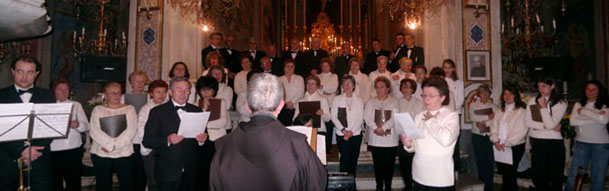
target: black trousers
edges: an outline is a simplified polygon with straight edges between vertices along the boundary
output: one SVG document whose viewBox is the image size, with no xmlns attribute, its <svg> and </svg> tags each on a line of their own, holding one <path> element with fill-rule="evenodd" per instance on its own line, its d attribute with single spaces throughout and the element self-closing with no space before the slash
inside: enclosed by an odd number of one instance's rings
<svg viewBox="0 0 609 191">
<path fill-rule="evenodd" d="M 417 191 L 454 191 L 455 189 L 455 187 L 454 186 L 444 187 L 437 187 L 427 186 L 420 184 L 419 183 L 415 181 L 414 184 L 414 190 Z"/>
<path fill-rule="evenodd" d="M 409 153 L 403 149 L 403 146 L 401 142 L 399 142 L 399 146 L 397 149 L 397 154 L 399 158 L 399 162 L 400 172 L 405 185 L 404 190 L 408 191 L 413 189 L 413 186 L 414 182 L 412 176 L 412 163 L 414 155 L 414 153 Z"/>
<path fill-rule="evenodd" d="M 497 166 L 499 170 L 503 173 L 502 180 L 502 190 L 505 191 L 509 191 L 518 190 L 517 179 L 517 173 L 518 165 L 524 153 L 525 145 L 524 143 L 519 145 L 513 146 L 511 147 L 512 151 L 512 156 L 513 164 L 511 165 L 497 162 Z"/>
<path fill-rule="evenodd" d="M 374 171 L 375 171 L 376 189 L 379 190 L 391 190 L 391 186 L 393 175 L 394 166 L 396 154 L 397 147 L 378 147 L 370 146 L 371 152 L 372 152 Z"/>
<path fill-rule="evenodd" d="M 493 144 L 487 135 L 480 135 L 472 133 L 471 135 L 474 153 L 475 155 L 478 174 L 478 179 L 485 183 L 484 190 L 487 191 L 493 191 L 494 165 L 494 157 Z"/>
<path fill-rule="evenodd" d="M 191 170 L 185 169 L 185 170 L 181 175 L 177 181 L 168 182 L 162 181 L 157 181 L 157 187 L 159 191 L 182 191 L 209 190 L 207 189 L 202 189 L 202 188 L 195 186 L 199 183 L 197 183 L 198 178 L 197 176 L 199 172 Z"/>
<path fill-rule="evenodd" d="M 119 191 L 131 191 L 134 189 L 133 180 L 133 158 L 132 156 L 117 158 L 108 158 L 100 157 L 95 154 L 91 154 L 91 157 L 94 167 L 96 179 L 96 191 L 111 191 L 113 183 L 112 182 L 112 178 L 113 172 L 116 172 L 119 182 Z"/>
<path fill-rule="evenodd" d="M 144 169 L 146 173 L 147 177 L 147 183 L 148 191 L 157 191 L 158 189 L 158 184 L 154 177 L 155 177 L 155 170 L 154 172 L 155 164 L 155 151 L 153 150 L 146 156 L 142 156 L 143 163 L 144 165 Z"/>
<path fill-rule="evenodd" d="M 133 159 L 133 165 L 134 185 L 134 191 L 145 191 L 146 188 L 147 178 L 142 157 L 140 153 L 140 149 L 141 145 L 139 144 L 133 144 L 134 150 L 134 154 L 132 155 Z"/>
<path fill-rule="evenodd" d="M 565 163 L 565 150 L 563 140 L 539 139 L 530 137 L 531 145 L 531 158 L 533 175 L 531 176 L 536 189 L 537 190 L 549 191 L 562 190 L 562 187 L 564 176 L 563 172 Z"/>
<path fill-rule="evenodd" d="M 295 109 L 288 109 L 284 107 L 281 111 L 278 116 L 278 120 L 285 126 L 291 126 L 293 121 L 293 118 L 295 113 Z"/>
<path fill-rule="evenodd" d="M 334 131 L 333 131 L 335 126 L 334 126 L 333 122 L 329 121 L 331 122 L 325 122 L 326 132 L 327 132 L 326 135 L 325 139 L 326 143 L 326 153 L 329 154 L 330 154 L 332 146 L 332 141 L 334 133 Z"/>
<path fill-rule="evenodd" d="M 52 177 L 53 187 L 53 191 L 80 191 L 82 187 L 81 184 L 81 173 L 83 153 L 83 149 L 81 147 L 60 151 L 51 151 L 51 163 L 53 175 Z M 64 180 L 65 182 L 65 190 L 64 187 Z"/>
<path fill-rule="evenodd" d="M 344 136 L 337 136 L 337 143 L 340 154 L 340 160 L 339 158 L 340 163 L 339 168 L 340 166 L 340 172 L 346 172 L 355 176 L 357 167 L 358 157 L 359 159 L 360 150 L 362 139 L 362 135 L 359 135 L 350 137 L 348 141 L 344 141 Z"/>
<path fill-rule="evenodd" d="M 202 152 L 200 152 L 201 160 L 201 162 L 198 167 L 199 168 L 197 182 L 196 181 L 197 189 L 198 190 L 209 190 L 210 186 L 209 182 L 210 168 L 211 162 L 216 151 L 215 148 L 215 142 L 211 141 L 207 139 L 202 147 Z"/>
</svg>

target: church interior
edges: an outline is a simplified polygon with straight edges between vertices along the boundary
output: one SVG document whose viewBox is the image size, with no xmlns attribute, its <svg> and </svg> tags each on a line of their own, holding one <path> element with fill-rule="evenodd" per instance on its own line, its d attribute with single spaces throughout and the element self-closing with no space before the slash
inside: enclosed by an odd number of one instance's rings
<svg viewBox="0 0 609 191">
<path fill-rule="evenodd" d="M 492 104 L 501 105 L 506 87 L 516 87 L 524 98 L 538 95 L 538 77 L 551 75 L 556 81 L 556 89 L 569 106 L 563 121 L 560 122 L 565 151 L 564 184 L 569 181 L 577 129 L 569 124 L 573 105 L 586 95 L 588 81 L 597 80 L 605 86 L 609 85 L 609 1 L 600 0 L 302 0 L 9 0 L 0 2 L 0 87 L 11 86 L 14 82 L 11 65 L 14 59 L 25 54 L 39 60 L 42 67 L 34 86 L 50 89 L 54 79 L 65 78 L 71 82 L 70 99 L 81 103 L 86 114 L 90 116 L 95 106 L 100 105 L 105 85 L 110 82 L 121 83 L 123 93 L 131 92 L 130 75 L 139 70 L 147 75 L 147 84 L 158 79 L 170 82 L 175 62 L 183 62 L 190 74 L 189 80 L 194 83 L 207 72 L 206 58 L 202 56 L 202 50 L 212 46 L 213 36 L 219 33 L 222 38 L 219 47 L 247 53 L 250 49 L 261 52 L 272 58 L 287 60 L 283 56 L 295 47 L 302 52 L 323 49 L 332 62 L 346 53 L 366 62 L 377 46 L 391 54 L 390 61 L 400 46 L 396 39 L 399 34 L 405 35 L 425 52 L 411 62 L 425 66 L 428 72 L 437 67 L 444 68 L 446 59 L 454 61 L 454 71 L 462 82 L 463 108 L 458 108 L 461 134 L 457 143 L 456 177 L 454 190 L 489 190 L 480 178 L 471 139 L 472 133 L 462 134 L 477 125 L 470 116 L 470 105 L 478 100 L 480 86 L 488 87 Z M 375 190 L 375 173 L 372 154 L 367 143 L 363 140 L 357 164 L 357 174 L 352 179 L 357 190 Z M 329 139 L 325 166 L 329 173 L 339 172 L 339 150 L 334 133 L 329 133 L 335 140 Z M 83 162 L 82 189 L 94 190 L 96 183 L 89 152 L 85 148 Z M 531 163 L 520 163 L 517 182 L 518 190 L 531 190 L 535 187 L 530 170 Z M 393 181 L 390 186 L 393 190 L 412 189 L 404 183 L 399 165 L 400 161 L 395 157 Z M 585 166 L 582 172 L 577 172 L 583 190 L 590 190 L 593 177 L 590 167 Z M 492 190 L 502 190 L 502 173 L 493 167 Z M 238 110 L 229 108 L 231 127 L 235 129 L 240 121 Z M 90 146 L 91 139 L 85 131 L 82 135 L 84 148 Z M 530 161 L 529 144 L 523 158 Z M 232 79 L 236 72 L 229 68 L 228 76 Z M 605 183 L 601 190 L 609 190 L 609 184 Z M 327 185 L 338 184 L 330 179 Z M 283 71 L 283 62 L 278 69 Z"/>
</svg>

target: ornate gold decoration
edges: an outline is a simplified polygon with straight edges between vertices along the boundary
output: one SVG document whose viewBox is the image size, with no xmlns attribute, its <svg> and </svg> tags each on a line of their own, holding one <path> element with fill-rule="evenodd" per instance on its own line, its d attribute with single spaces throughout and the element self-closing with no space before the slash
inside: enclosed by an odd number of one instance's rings
<svg viewBox="0 0 609 191">
<path fill-rule="evenodd" d="M 235 14 L 239 7 L 239 0 L 169 0 L 170 5 L 179 12 L 182 17 L 194 23 L 198 24 L 202 29 L 207 28 L 206 30 L 213 29 L 213 24 L 221 22 L 228 23 L 231 15 Z"/>
<path fill-rule="evenodd" d="M 379 0 L 377 5 L 380 9 L 379 13 L 382 12 L 383 7 L 388 9 L 391 20 L 395 20 L 404 21 L 404 26 L 413 29 L 421 25 L 421 18 L 424 16 L 428 17 L 432 17 L 436 15 L 437 11 L 441 6 L 444 2 L 444 0 Z"/>
<path fill-rule="evenodd" d="M 334 26 L 330 21 L 329 17 L 326 12 L 321 12 L 317 17 L 316 21 L 312 25 L 311 35 L 321 37 L 321 48 L 329 51 L 331 55 L 340 48 L 341 43 L 336 40 Z"/>
</svg>

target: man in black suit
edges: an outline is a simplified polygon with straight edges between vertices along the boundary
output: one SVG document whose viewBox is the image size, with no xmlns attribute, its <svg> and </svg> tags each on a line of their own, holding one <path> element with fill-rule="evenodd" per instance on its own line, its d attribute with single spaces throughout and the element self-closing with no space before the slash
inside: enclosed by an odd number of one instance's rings
<svg viewBox="0 0 609 191">
<path fill-rule="evenodd" d="M 339 79 L 344 75 L 348 73 L 350 68 L 349 68 L 348 64 L 348 60 L 353 57 L 354 57 L 351 53 L 351 46 L 348 44 L 346 43 L 341 46 L 342 55 L 336 58 L 335 61 L 335 72 L 339 77 Z"/>
<path fill-rule="evenodd" d="M 306 79 L 309 75 L 314 75 L 318 73 L 319 73 L 319 65 L 322 58 L 328 57 L 328 54 L 326 50 L 320 49 L 321 44 L 321 40 L 319 36 L 313 36 L 311 42 L 311 49 L 305 52 L 305 56 L 306 64 L 304 64 L 305 68 L 305 71 L 309 71 L 307 73 L 303 74 L 302 78 Z"/>
<path fill-rule="evenodd" d="M 304 60 L 305 59 L 304 52 L 302 52 L 299 48 L 299 42 L 297 39 L 293 38 L 290 42 L 290 50 L 286 51 L 283 52 L 282 56 L 281 56 L 283 60 L 290 59 L 294 60 L 295 64 L 295 74 L 301 75 L 302 76 L 307 73 L 305 67 L 306 64 Z M 283 70 L 283 63 L 281 63 L 282 67 Z"/>
<path fill-rule="evenodd" d="M 280 76 L 281 76 L 283 72 L 281 72 L 277 69 L 275 69 L 273 68 L 273 64 L 270 57 L 266 56 L 261 59 L 261 71 L 265 73 L 269 73 L 279 77 Z"/>
<path fill-rule="evenodd" d="M 399 59 L 400 59 L 407 56 L 406 54 L 404 40 L 404 33 L 397 33 L 395 36 L 395 40 L 396 48 L 391 52 L 390 56 L 390 60 L 388 68 L 391 72 L 396 72 L 399 68 Z"/>
<path fill-rule="evenodd" d="M 25 164 L 29 164 L 29 159 L 31 159 L 31 191 L 46 190 L 52 190 L 52 175 L 50 163 L 50 147 L 51 139 L 32 140 L 31 146 L 24 145 L 24 141 L 18 141 L 4 142 L 0 143 L 0 165 L 2 169 L 0 172 L 0 190 L 8 190 L 12 191 L 17 190 L 19 183 L 18 158 L 22 158 Z M 41 65 L 35 58 L 27 56 L 20 56 L 11 63 L 11 71 L 14 81 L 14 85 L 9 86 L 0 90 L 0 103 L 55 103 L 56 101 L 53 93 L 46 89 L 35 87 L 34 83 L 41 70 Z M 27 173 L 24 173 L 24 181 L 27 187 Z"/>
<path fill-rule="evenodd" d="M 226 68 L 229 70 L 229 74 L 228 74 L 230 79 L 233 79 L 236 74 L 240 71 L 241 67 L 239 61 L 238 63 L 238 59 L 240 52 L 234 48 L 235 40 L 234 36 L 229 35 L 226 37 L 225 44 L 225 48 L 223 49 L 222 50 L 226 56 L 224 59 L 226 63 L 225 64 Z"/>
<path fill-rule="evenodd" d="M 371 45 L 372 43 L 372 50 L 371 52 L 367 54 L 364 67 L 362 71 L 363 73 L 368 74 L 373 71 L 377 70 L 377 65 L 376 61 L 378 57 L 382 55 L 383 56 L 389 57 L 390 56 L 390 52 L 386 50 L 381 49 L 382 45 L 379 39 L 373 39 Z"/>
<path fill-rule="evenodd" d="M 155 167 L 155 174 L 159 190 L 163 191 L 184 190 L 189 191 L 204 188 L 195 188 L 198 172 L 197 172 L 201 147 L 207 138 L 207 133 L 201 133 L 197 135 L 195 139 L 189 138 L 177 134 L 181 120 L 178 113 L 185 112 L 202 112 L 201 109 L 187 102 L 190 93 L 191 84 L 186 77 L 176 77 L 171 80 L 169 85 L 170 89 L 169 93 L 171 100 L 164 104 L 157 106 L 150 111 L 148 120 L 145 126 L 145 131 L 143 141 L 144 146 L 152 149 L 156 152 Z"/>
<path fill-rule="evenodd" d="M 414 68 L 419 65 L 424 65 L 424 51 L 422 47 L 415 46 L 414 41 L 414 36 L 411 34 L 406 34 L 404 40 L 405 38 L 406 50 L 405 48 L 406 57 L 410 58 L 413 61 L 412 72 L 414 72 Z M 396 62 L 398 68 L 399 70 L 399 62 Z"/>
<path fill-rule="evenodd" d="M 284 75 L 283 74 L 283 59 L 278 56 L 278 52 L 276 46 L 274 45 L 270 45 L 268 49 L 269 52 L 268 57 L 270 59 L 271 63 L 271 70 L 273 71 L 272 73 L 278 76 Z"/>
<path fill-rule="evenodd" d="M 206 59 L 208 54 L 213 51 L 218 51 L 222 56 L 225 61 L 226 61 L 228 56 L 225 53 L 221 47 L 222 45 L 223 40 L 223 36 L 220 32 L 217 32 L 210 34 L 210 45 L 202 50 L 202 63 L 203 69 L 207 68 L 208 67 L 208 63 L 206 63 Z M 225 62 L 224 68 L 229 66 L 225 64 L 229 62 Z"/>
<path fill-rule="evenodd" d="M 253 58 L 252 69 L 260 69 L 260 60 L 261 58 L 266 56 L 266 53 L 257 49 L 257 42 L 256 38 L 252 37 L 250 37 L 248 41 L 248 50 L 244 51 L 244 53 L 248 53 Z"/>
</svg>

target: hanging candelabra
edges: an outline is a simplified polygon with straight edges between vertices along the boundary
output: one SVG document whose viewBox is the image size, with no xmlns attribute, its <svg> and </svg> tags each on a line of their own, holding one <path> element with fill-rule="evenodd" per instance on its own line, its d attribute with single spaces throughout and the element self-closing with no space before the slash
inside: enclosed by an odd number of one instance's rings
<svg viewBox="0 0 609 191">
<path fill-rule="evenodd" d="M 100 7 L 99 25 L 98 27 L 97 34 L 93 37 L 88 37 L 86 34 L 86 28 L 84 27 L 80 30 L 80 34 L 78 34 L 77 30 L 73 30 L 72 41 L 72 46 L 76 56 L 87 54 L 105 56 L 114 56 L 125 57 L 127 50 L 127 40 L 124 30 L 120 37 L 110 37 L 113 35 L 108 35 L 108 31 L 105 25 L 104 19 L 106 20 L 105 15 L 106 17 L 105 7 L 111 0 L 100 0 L 97 2 L 92 2 L 88 3 L 89 5 L 93 4 Z M 76 13 L 76 17 L 80 19 L 80 9 L 77 5 Z M 80 3 L 87 4 L 87 3 L 80 2 Z"/>
</svg>

